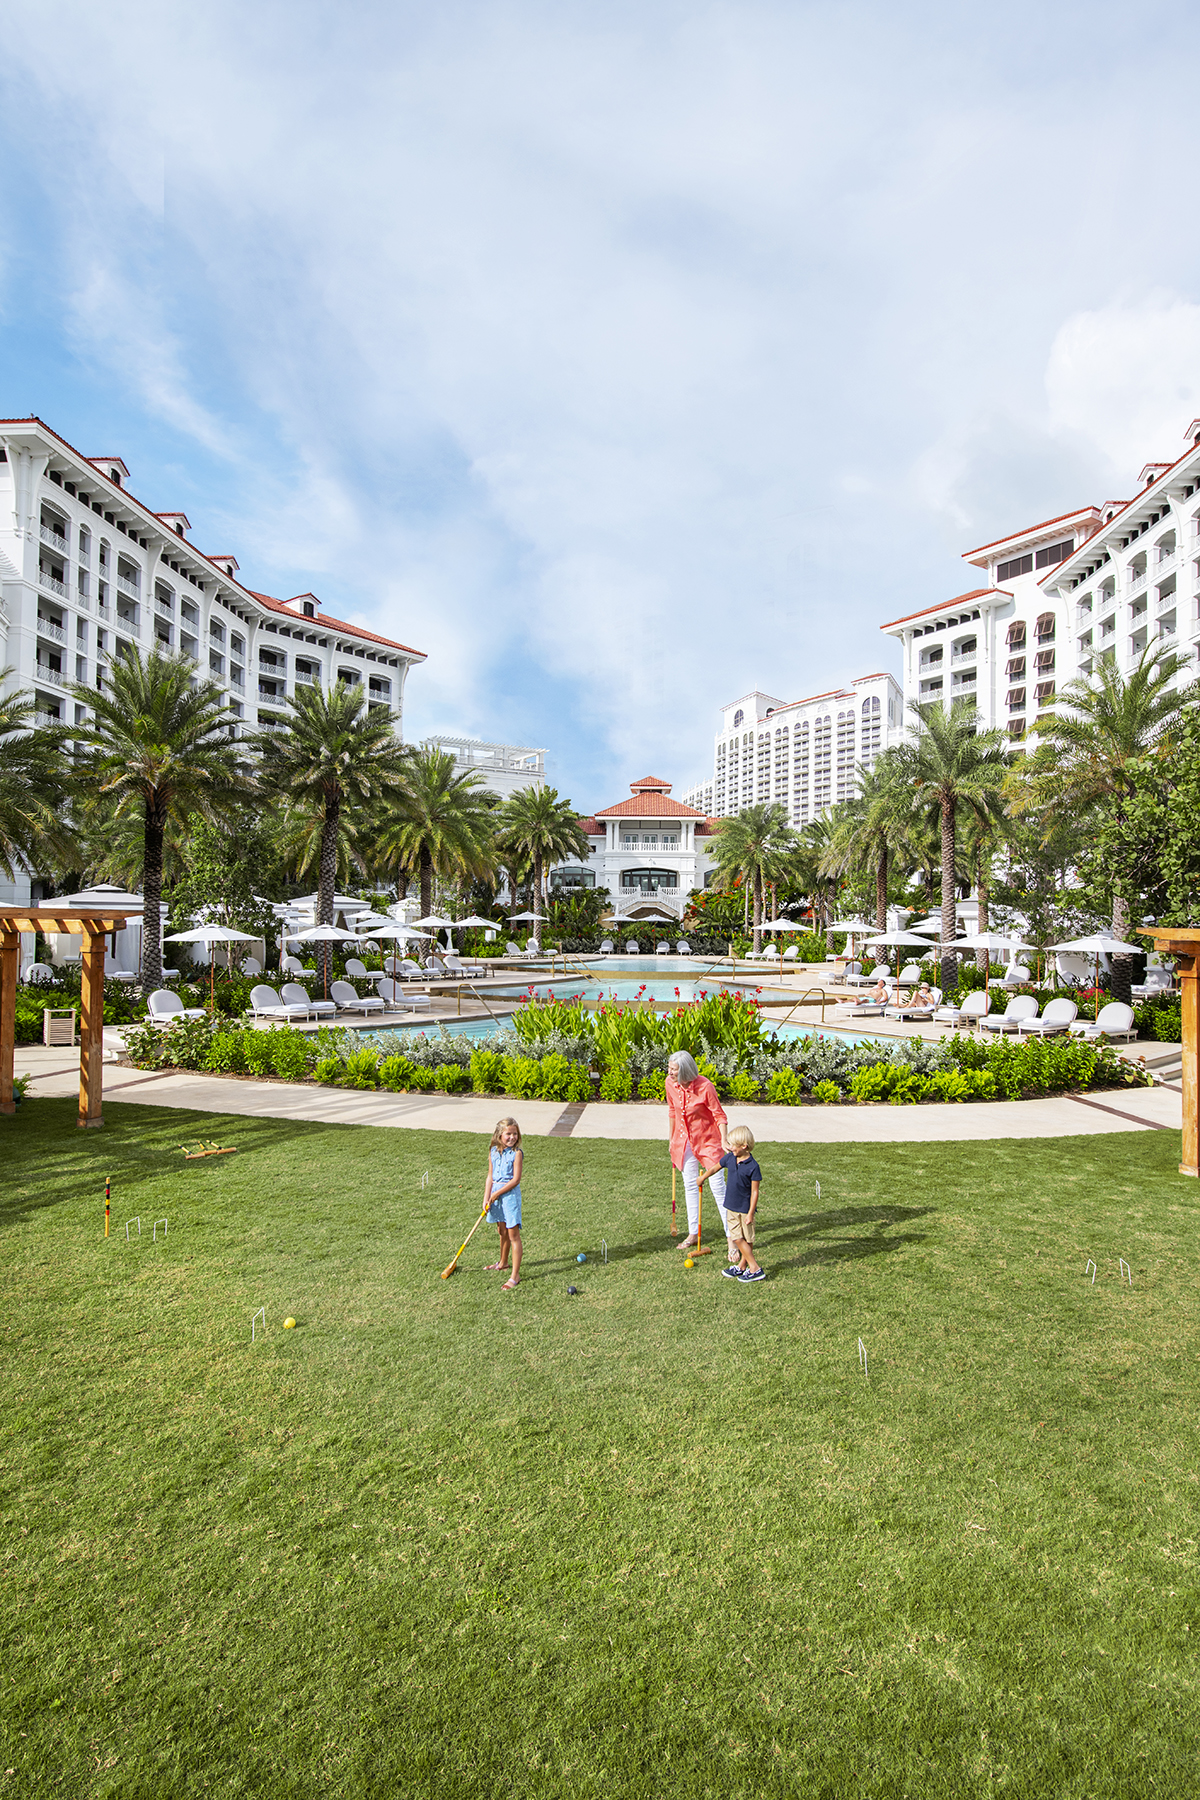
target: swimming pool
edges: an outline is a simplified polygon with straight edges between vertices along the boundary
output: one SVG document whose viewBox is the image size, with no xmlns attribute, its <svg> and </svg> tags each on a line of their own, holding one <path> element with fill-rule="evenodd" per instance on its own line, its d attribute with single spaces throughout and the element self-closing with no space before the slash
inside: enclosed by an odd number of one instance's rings
<svg viewBox="0 0 1200 1800">
<path fill-rule="evenodd" d="M 494 1018 L 460 1019 L 432 1022 L 428 1020 L 358 1030 L 360 1038 L 369 1039 L 385 1048 L 400 1048 L 406 1040 L 421 1035 L 435 1037 L 443 1033 L 456 1038 L 461 1037 L 473 1041 L 488 1037 L 498 1030 L 511 1029 L 512 1013 L 505 1013 Z M 819 1035 L 840 1041 L 858 1043 L 868 1041 L 870 1034 L 817 1025 L 789 1025 L 780 1028 L 777 1033 L 781 1041 L 788 1042 Z"/>
<path fill-rule="evenodd" d="M 697 978 L 693 969 L 690 977 L 640 972 L 638 976 L 604 971 L 582 976 L 578 974 L 552 978 L 533 975 L 523 981 L 496 980 L 474 984 L 475 995 L 490 1002 L 501 997 L 510 1005 L 522 1001 L 532 992 L 536 998 L 630 1001 L 634 999 L 695 1001 L 703 994 L 714 994 L 722 990 L 748 998 L 758 993 L 758 984 L 739 979 L 730 980 L 720 977 Z"/>
</svg>

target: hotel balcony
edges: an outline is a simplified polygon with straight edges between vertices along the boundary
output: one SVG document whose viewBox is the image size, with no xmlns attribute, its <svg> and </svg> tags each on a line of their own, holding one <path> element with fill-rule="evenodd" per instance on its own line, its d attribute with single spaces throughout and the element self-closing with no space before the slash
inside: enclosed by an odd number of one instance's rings
<svg viewBox="0 0 1200 1800">
<path fill-rule="evenodd" d="M 140 621 L 140 607 L 127 603 L 117 602 L 117 617 L 133 634 L 137 634 Z"/>
<path fill-rule="evenodd" d="M 117 576 L 117 586 L 119 591 L 135 601 L 140 599 L 140 588 L 138 583 L 130 577 L 119 572 Z"/>
<path fill-rule="evenodd" d="M 1143 569 L 1129 574 L 1126 584 L 1127 593 L 1134 593 L 1146 584 L 1147 576 L 1147 571 Z"/>
<path fill-rule="evenodd" d="M 156 613 L 171 621 L 174 616 L 174 606 L 171 600 L 156 594 L 154 603 Z"/>
<path fill-rule="evenodd" d="M 70 599 L 68 587 L 65 582 L 52 574 L 47 570 L 39 566 L 38 577 L 38 582 L 41 587 L 65 599 Z"/>
<path fill-rule="evenodd" d="M 230 685 L 239 691 L 244 692 L 245 683 L 244 678 L 244 670 L 239 666 L 231 665 L 229 677 Z"/>
<path fill-rule="evenodd" d="M 37 635 L 44 638 L 65 644 L 67 640 L 67 635 L 63 627 L 45 618 L 39 614 L 37 621 Z"/>
<path fill-rule="evenodd" d="M 294 680 L 297 685 L 303 684 L 320 685 L 320 678 L 319 673 L 298 668 L 294 671 Z"/>
<path fill-rule="evenodd" d="M 36 661 L 35 666 L 35 680 L 40 683 L 51 685 L 60 688 L 66 688 L 69 684 L 68 680 L 59 672 L 54 670 L 41 661 Z"/>
<path fill-rule="evenodd" d="M 40 528 L 40 540 L 64 556 L 69 555 L 69 543 L 67 538 L 44 524 Z"/>
</svg>

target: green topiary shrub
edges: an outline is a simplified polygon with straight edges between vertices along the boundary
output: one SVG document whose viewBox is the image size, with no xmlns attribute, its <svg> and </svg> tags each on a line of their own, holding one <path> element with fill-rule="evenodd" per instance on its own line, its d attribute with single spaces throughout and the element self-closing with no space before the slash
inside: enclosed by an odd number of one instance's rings
<svg viewBox="0 0 1200 1800">
<path fill-rule="evenodd" d="M 831 1104 L 838 1103 L 842 1097 L 842 1092 L 838 1085 L 831 1080 L 821 1080 L 814 1084 L 812 1091 L 812 1098 L 823 1104 Z"/>
<path fill-rule="evenodd" d="M 599 1096 L 602 1101 L 621 1103 L 629 1101 L 632 1095 L 632 1078 L 628 1064 L 608 1069 L 601 1077 L 599 1087 Z"/>
<path fill-rule="evenodd" d="M 793 1069 L 785 1068 L 775 1071 L 770 1077 L 766 1086 L 766 1097 L 772 1104 L 787 1105 L 799 1105 L 802 1095 L 802 1084 L 799 1076 Z M 733 1085 L 736 1090 L 737 1081 L 743 1078 L 737 1077 Z"/>
<path fill-rule="evenodd" d="M 756 1101 L 760 1095 L 759 1083 L 747 1071 L 739 1071 L 729 1085 L 729 1099 L 746 1103 Z M 799 1082 L 793 1071 L 778 1071 L 779 1075 L 788 1075 L 796 1084 L 797 1098 L 799 1094 Z M 773 1076 L 768 1086 L 768 1097 L 774 1098 L 770 1091 L 771 1084 L 777 1079 Z"/>
<path fill-rule="evenodd" d="M 639 1098 L 645 1100 L 665 1102 L 665 1073 L 661 1070 L 655 1070 L 642 1077 L 638 1089 Z"/>
<path fill-rule="evenodd" d="M 441 1064 L 435 1072 L 435 1084 L 437 1089 L 448 1094 L 464 1093 L 470 1090 L 472 1084 L 469 1069 L 457 1064 Z"/>
<path fill-rule="evenodd" d="M 382 1087 L 391 1091 L 400 1091 L 411 1086 L 414 1066 L 408 1058 L 400 1054 L 394 1054 L 384 1059 L 379 1065 L 379 1082 Z"/>
</svg>

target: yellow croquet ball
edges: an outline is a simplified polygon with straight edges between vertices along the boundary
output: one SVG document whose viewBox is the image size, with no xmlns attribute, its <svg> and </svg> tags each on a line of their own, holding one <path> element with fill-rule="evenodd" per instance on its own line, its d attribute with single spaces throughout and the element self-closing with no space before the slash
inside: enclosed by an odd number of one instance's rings
<svg viewBox="0 0 1200 1800">
<path fill-rule="evenodd" d="M 291 1329 L 296 1327 L 296 1321 L 294 1317 L 289 1317 L 284 1320 L 284 1329 Z"/>
<path fill-rule="evenodd" d="M 684 1264 L 684 1267 L 690 1269 L 694 1267 L 694 1259 L 690 1257 L 686 1257 Z"/>
</svg>

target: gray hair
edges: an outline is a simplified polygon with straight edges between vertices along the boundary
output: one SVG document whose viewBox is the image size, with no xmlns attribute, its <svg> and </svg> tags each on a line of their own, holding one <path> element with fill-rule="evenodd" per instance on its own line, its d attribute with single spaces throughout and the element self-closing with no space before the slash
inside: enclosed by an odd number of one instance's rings
<svg viewBox="0 0 1200 1800">
<path fill-rule="evenodd" d="M 674 1072 L 677 1081 L 682 1085 L 687 1086 L 699 1079 L 699 1071 L 693 1057 L 687 1051 L 679 1051 L 671 1054 L 668 1063 L 668 1070 Z"/>
</svg>

